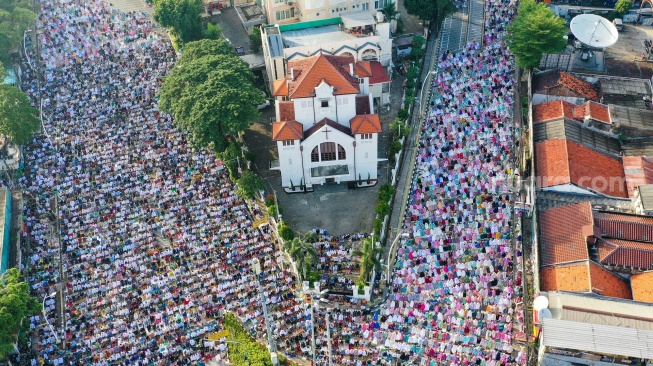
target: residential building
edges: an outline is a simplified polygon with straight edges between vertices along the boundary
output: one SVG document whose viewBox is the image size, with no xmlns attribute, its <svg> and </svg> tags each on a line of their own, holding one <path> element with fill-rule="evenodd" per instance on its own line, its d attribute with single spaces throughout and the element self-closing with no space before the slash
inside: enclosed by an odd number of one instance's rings
<svg viewBox="0 0 653 366">
<path fill-rule="evenodd" d="M 586 101 L 593 101 L 599 103 L 601 102 L 600 89 L 600 82 L 595 85 L 581 79 L 574 75 L 564 71 L 556 69 L 552 70 L 548 70 L 535 74 L 532 81 L 532 100 L 534 105 L 554 100 L 565 100 L 573 104 L 580 104 Z"/>
<path fill-rule="evenodd" d="M 276 121 L 272 125 L 272 136 L 278 147 L 279 160 L 270 168 L 281 172 L 282 185 L 286 191 L 304 187 L 310 191 L 314 185 L 357 181 L 359 185 L 373 185 L 377 178 L 378 148 L 378 136 L 382 129 L 379 115 L 374 113 L 374 102 L 371 94 L 370 79 L 388 77 L 374 73 L 385 73 L 383 67 L 374 69 L 368 61 L 357 61 L 351 57 L 320 54 L 288 62 L 288 76 L 275 80 L 273 84 L 273 94 L 276 99 Z"/>
<path fill-rule="evenodd" d="M 321 20 L 342 16 L 344 14 L 363 11 L 368 13 L 374 15 L 388 4 L 392 4 L 393 0 L 264 0 L 268 18 L 270 24 L 285 24 Z"/>
</svg>

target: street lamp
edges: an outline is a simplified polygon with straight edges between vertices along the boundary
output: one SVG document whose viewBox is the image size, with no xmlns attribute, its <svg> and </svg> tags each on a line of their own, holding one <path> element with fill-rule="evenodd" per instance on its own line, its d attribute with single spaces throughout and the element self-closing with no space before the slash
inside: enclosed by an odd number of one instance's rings
<svg viewBox="0 0 653 366">
<path fill-rule="evenodd" d="M 45 303 L 46 299 L 52 297 L 56 296 L 57 292 L 52 292 L 52 293 L 45 296 L 42 303 L 42 312 L 44 319 L 48 325 L 57 343 L 61 343 L 53 327 L 49 321 L 48 322 L 47 316 L 45 310 Z M 62 306 L 64 305 L 63 303 Z"/>
<path fill-rule="evenodd" d="M 429 86 L 425 85 L 427 80 L 429 79 L 429 75 L 434 74 L 436 70 L 432 70 L 428 72 L 423 81 L 421 86 L 420 97 L 418 101 L 419 101 L 420 107 L 420 114 L 421 116 L 422 105 L 422 101 L 424 89 L 425 89 Z"/>
<path fill-rule="evenodd" d="M 399 233 L 401 234 L 397 235 L 391 245 L 387 260 L 386 267 L 386 285 L 389 285 L 390 281 L 390 267 L 391 263 L 390 262 L 392 258 L 394 245 L 398 242 L 399 238 L 408 238 L 410 234 L 406 233 Z"/>
<path fill-rule="evenodd" d="M 277 352 L 276 345 L 273 338 L 272 333 L 271 325 L 269 320 L 267 308 L 266 301 L 263 289 L 260 279 L 262 272 L 260 262 L 258 258 L 254 258 L 252 261 L 252 268 L 256 276 L 259 289 L 259 294 L 263 309 L 267 333 L 271 359 L 274 366 L 279 366 L 279 364 Z"/>
</svg>

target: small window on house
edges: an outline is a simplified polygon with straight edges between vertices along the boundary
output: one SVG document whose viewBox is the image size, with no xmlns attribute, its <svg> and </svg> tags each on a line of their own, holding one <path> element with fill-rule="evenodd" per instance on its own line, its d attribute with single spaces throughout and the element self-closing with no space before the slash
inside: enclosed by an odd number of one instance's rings
<svg viewBox="0 0 653 366">
<path fill-rule="evenodd" d="M 324 108 L 328 108 L 329 106 L 329 101 L 327 100 L 321 100 L 321 107 Z"/>
<path fill-rule="evenodd" d="M 372 134 L 361 134 L 361 139 L 363 140 L 368 139 L 372 139 Z"/>
<path fill-rule="evenodd" d="M 364 79 L 363 78 L 359 78 L 358 80 L 359 84 L 364 84 Z"/>
<path fill-rule="evenodd" d="M 295 141 L 293 140 L 284 140 L 283 142 L 283 146 L 290 146 L 294 145 Z"/>
<path fill-rule="evenodd" d="M 338 160 L 345 160 L 346 158 L 346 153 L 344 147 L 340 145 L 338 145 Z"/>
<path fill-rule="evenodd" d="M 333 142 L 325 142 L 320 144 L 320 161 L 329 161 L 336 160 L 336 144 Z"/>
</svg>

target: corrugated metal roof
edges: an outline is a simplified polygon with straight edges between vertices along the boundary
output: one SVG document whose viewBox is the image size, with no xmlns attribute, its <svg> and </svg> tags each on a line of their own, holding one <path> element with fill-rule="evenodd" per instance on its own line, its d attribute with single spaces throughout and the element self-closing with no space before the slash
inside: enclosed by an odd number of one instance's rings
<svg viewBox="0 0 653 366">
<path fill-rule="evenodd" d="M 648 184 L 644 185 L 641 185 L 638 187 L 640 198 L 642 202 L 643 207 L 645 210 L 649 210 L 653 209 L 653 184 Z"/>
<path fill-rule="evenodd" d="M 577 350 L 650 359 L 653 358 L 653 331 L 636 329 L 617 326 L 604 325 L 565 320 L 543 318 L 542 323 L 542 341 L 544 346 Z"/>
<path fill-rule="evenodd" d="M 653 331 L 653 304 L 644 302 L 605 297 L 592 293 L 583 293 L 560 291 L 550 291 L 541 293 L 549 299 L 549 307 L 554 319 L 569 320 L 604 325 L 617 325 L 634 329 L 647 330 Z"/>
<path fill-rule="evenodd" d="M 648 130 L 653 129 L 653 111 L 650 111 L 642 109 L 620 106 L 614 104 L 610 104 L 609 107 L 610 116 L 613 124 L 618 124 Z"/>
</svg>

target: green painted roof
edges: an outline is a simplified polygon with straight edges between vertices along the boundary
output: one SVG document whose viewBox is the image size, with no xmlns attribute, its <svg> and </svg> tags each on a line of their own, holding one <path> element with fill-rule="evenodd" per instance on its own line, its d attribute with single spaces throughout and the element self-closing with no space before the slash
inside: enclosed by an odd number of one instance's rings
<svg viewBox="0 0 653 366">
<path fill-rule="evenodd" d="M 330 25 L 339 24 L 342 22 L 340 17 L 331 18 L 327 19 L 311 21 L 280 25 L 279 28 L 280 32 L 299 30 L 308 28 L 312 28 Z"/>
</svg>

